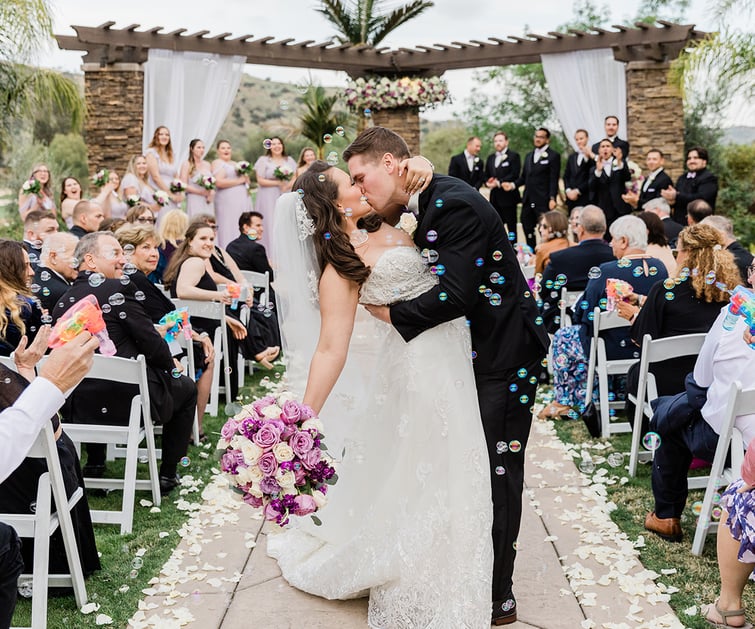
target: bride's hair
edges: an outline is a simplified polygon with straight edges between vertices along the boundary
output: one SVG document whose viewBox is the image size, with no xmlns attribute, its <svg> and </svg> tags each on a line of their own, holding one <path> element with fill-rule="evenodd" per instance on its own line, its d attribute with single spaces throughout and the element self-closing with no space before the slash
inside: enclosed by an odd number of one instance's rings
<svg viewBox="0 0 755 629">
<path fill-rule="evenodd" d="M 336 207 L 338 196 L 338 185 L 325 173 L 333 167 L 321 160 L 313 161 L 308 170 L 298 177 L 293 186 L 294 191 L 302 190 L 305 207 L 314 224 L 314 245 L 321 273 L 329 263 L 340 276 L 361 286 L 370 275 L 370 268 L 364 264 L 352 245 L 349 236 L 344 230 L 343 217 Z M 359 226 L 369 232 L 377 231 L 383 221 L 378 215 L 374 214 L 360 219 Z"/>
</svg>

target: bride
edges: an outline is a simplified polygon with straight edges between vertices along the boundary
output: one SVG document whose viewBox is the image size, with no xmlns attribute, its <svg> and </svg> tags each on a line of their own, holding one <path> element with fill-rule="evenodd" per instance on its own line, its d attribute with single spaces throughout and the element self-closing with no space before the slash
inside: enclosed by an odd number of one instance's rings
<svg viewBox="0 0 755 629">
<path fill-rule="evenodd" d="M 320 511 L 321 527 L 302 519 L 296 527 L 268 536 L 268 554 L 279 562 L 284 578 L 297 589 L 330 599 L 346 599 L 369 595 L 368 621 L 371 628 L 479 629 L 490 625 L 490 598 L 493 555 L 490 535 L 492 512 L 487 452 L 478 407 L 471 360 L 471 341 L 464 317 L 438 326 L 405 343 L 393 327 L 369 316 L 359 304 L 387 304 L 421 295 L 437 282 L 407 234 L 381 222 L 345 172 L 317 160 L 295 183 L 296 191 L 281 196 L 276 208 L 276 287 L 288 364 L 289 387 L 299 394 L 307 377 L 303 401 L 321 415 L 330 452 L 342 456 L 338 483 L 328 495 L 329 504 Z"/>
</svg>

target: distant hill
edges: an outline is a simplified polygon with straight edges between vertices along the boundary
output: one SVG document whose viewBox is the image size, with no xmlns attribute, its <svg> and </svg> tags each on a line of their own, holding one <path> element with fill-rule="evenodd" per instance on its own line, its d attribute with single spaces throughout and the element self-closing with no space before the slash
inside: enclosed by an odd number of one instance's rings
<svg viewBox="0 0 755 629">
<path fill-rule="evenodd" d="M 723 129 L 723 135 L 722 142 L 726 144 L 750 144 L 755 142 L 755 127 L 745 126 L 736 126 Z"/>
</svg>

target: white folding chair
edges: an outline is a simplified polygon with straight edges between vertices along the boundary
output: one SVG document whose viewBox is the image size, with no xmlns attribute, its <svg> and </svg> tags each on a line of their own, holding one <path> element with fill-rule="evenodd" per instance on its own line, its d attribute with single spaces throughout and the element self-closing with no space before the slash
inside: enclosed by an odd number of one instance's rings
<svg viewBox="0 0 755 629">
<path fill-rule="evenodd" d="M 176 339 L 176 342 L 185 350 L 186 354 L 181 360 L 185 373 L 192 381 L 196 382 L 196 368 L 192 340 L 188 339 L 181 332 Z M 199 419 L 195 409 L 192 435 L 195 445 L 200 445 L 199 434 Z M 162 426 L 155 426 L 155 434 L 162 434 Z"/>
<path fill-rule="evenodd" d="M 120 534 L 127 534 L 132 531 L 135 490 L 151 490 L 154 504 L 159 506 L 161 499 L 154 435 L 151 413 L 145 358 L 142 354 L 133 359 L 96 355 L 87 378 L 133 385 L 137 388 L 130 405 L 128 425 L 110 425 L 94 423 L 82 423 L 78 416 L 64 423 L 65 431 L 78 447 L 83 443 L 96 443 L 109 445 L 109 455 L 125 458 L 125 469 L 123 478 L 84 478 L 87 488 L 123 489 L 121 510 L 91 510 L 92 520 L 97 523 L 120 524 Z M 136 479 L 137 465 L 140 454 L 139 444 L 146 441 L 146 453 L 150 479 Z M 106 396 L 108 391 L 103 391 L 102 395 Z"/>
<path fill-rule="evenodd" d="M 640 443 L 642 430 L 643 416 L 651 420 L 653 413 L 651 402 L 658 397 L 655 377 L 649 370 L 649 366 L 654 363 L 686 356 L 697 356 L 706 336 L 705 332 L 695 334 L 681 335 L 653 340 L 649 334 L 644 335 L 641 355 L 638 387 L 636 395 L 628 395 L 629 400 L 635 404 L 634 425 L 632 431 L 632 439 L 629 463 L 629 476 L 636 476 L 638 460 L 649 460 L 653 457 L 651 452 L 640 452 Z M 690 481 L 690 488 L 694 488 L 700 481 L 694 476 Z"/>
<path fill-rule="evenodd" d="M 87 603 L 87 593 L 74 530 L 71 518 L 71 511 L 83 496 L 83 489 L 78 487 L 69 499 L 66 492 L 51 422 L 46 422 L 27 456 L 33 458 L 45 458 L 48 471 L 40 476 L 37 483 L 36 508 L 34 514 L 0 513 L 0 520 L 15 529 L 19 537 L 33 539 L 34 556 L 32 574 L 21 574 L 18 583 L 32 582 L 31 629 L 47 629 L 47 611 L 48 587 L 73 587 L 77 607 L 80 608 Z M 71 572 L 67 574 L 49 574 L 49 558 L 50 536 L 60 527 L 68 564 Z M 53 511 L 53 498 L 55 507 Z"/>
<path fill-rule="evenodd" d="M 154 284 L 156 288 L 158 288 L 163 294 L 165 296 L 169 299 L 171 299 L 171 295 L 169 290 L 162 284 L 158 283 Z"/>
<path fill-rule="evenodd" d="M 572 325 L 571 317 L 567 311 L 569 308 L 573 308 L 584 291 L 568 291 L 565 286 L 561 288 L 561 297 L 559 302 L 560 316 L 560 328 L 568 327 Z"/>
<path fill-rule="evenodd" d="M 232 402 L 231 393 L 230 367 L 238 362 L 230 353 L 226 330 L 225 309 L 223 303 L 212 301 L 173 299 L 176 308 L 186 308 L 190 317 L 194 316 L 216 321 L 220 324 L 215 330 L 213 341 L 215 351 L 214 366 L 215 375 L 206 412 L 217 416 L 219 407 L 220 383 L 222 378 L 226 403 Z M 226 369 L 221 369 L 221 359 L 226 356 Z"/>
<path fill-rule="evenodd" d="M 520 265 L 520 269 L 521 269 L 525 279 L 529 280 L 535 277 L 535 265 L 533 264 L 531 265 Z"/>
<path fill-rule="evenodd" d="M 269 271 L 263 273 L 259 272 L 242 270 L 241 273 L 248 285 L 255 293 L 257 289 L 262 289 L 259 298 L 259 303 L 267 305 L 270 301 L 270 286 Z M 244 361 L 242 355 L 239 358 L 239 386 L 243 386 L 243 365 Z M 245 361 L 248 365 L 250 375 L 252 375 L 254 368 L 254 360 Z M 246 314 L 251 317 L 250 313 Z"/>
<path fill-rule="evenodd" d="M 699 515 L 691 551 L 693 555 L 701 555 L 708 534 L 716 532 L 718 524 L 710 519 L 714 504 L 713 500 L 718 490 L 740 477 L 740 471 L 744 456 L 745 446 L 741 432 L 734 426 L 736 417 L 755 413 L 755 388 L 743 390 L 740 381 L 735 381 L 731 385 L 725 414 L 704 496 L 702 509 Z M 725 467 L 726 456 L 730 454 L 730 467 Z"/>
<path fill-rule="evenodd" d="M 610 422 L 610 406 L 623 406 L 623 402 L 617 400 L 610 402 L 608 388 L 608 375 L 625 375 L 630 367 L 637 359 L 623 359 L 607 360 L 605 342 L 600 334 L 608 330 L 631 326 L 629 321 L 618 316 L 616 311 L 604 312 L 597 306 L 593 312 L 593 336 L 590 348 L 587 376 L 587 387 L 585 399 L 585 405 L 589 404 L 592 398 L 595 377 L 597 373 L 599 392 L 599 404 L 601 423 L 601 437 L 608 437 L 612 434 L 627 432 L 631 432 L 631 426 L 629 422 Z"/>
</svg>

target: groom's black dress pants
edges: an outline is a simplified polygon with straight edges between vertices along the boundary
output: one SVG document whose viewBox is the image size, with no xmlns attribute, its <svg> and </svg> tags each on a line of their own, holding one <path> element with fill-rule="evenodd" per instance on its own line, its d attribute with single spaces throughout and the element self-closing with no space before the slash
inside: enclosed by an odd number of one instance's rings
<svg viewBox="0 0 755 629">
<path fill-rule="evenodd" d="M 482 420 L 490 459 L 493 508 L 493 537 L 494 559 L 492 587 L 492 601 L 500 601 L 512 597 L 512 579 L 521 517 L 525 451 L 532 420 L 531 408 L 534 401 L 541 365 L 538 359 L 513 369 L 487 374 L 475 374 Z M 505 444 L 504 452 L 499 453 L 499 444 Z M 521 369 L 527 372 L 522 378 Z M 535 376 L 534 385 L 529 379 Z"/>
</svg>

